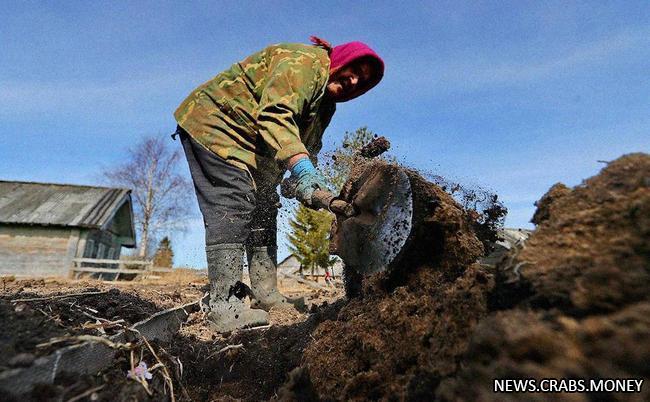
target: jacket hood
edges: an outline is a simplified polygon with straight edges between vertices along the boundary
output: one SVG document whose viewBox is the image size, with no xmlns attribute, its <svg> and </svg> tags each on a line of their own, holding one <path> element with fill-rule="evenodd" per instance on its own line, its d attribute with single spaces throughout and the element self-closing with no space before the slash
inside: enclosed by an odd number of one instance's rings
<svg viewBox="0 0 650 402">
<path fill-rule="evenodd" d="M 369 81 L 363 86 L 346 98 L 340 101 L 346 101 L 357 97 L 363 94 L 378 84 L 381 80 L 384 74 L 384 62 L 378 54 L 365 43 L 357 41 L 350 42 L 333 47 L 326 41 L 318 37 L 312 36 L 311 41 L 318 46 L 322 47 L 328 51 L 330 59 L 330 75 L 340 69 L 354 62 L 361 60 L 368 60 L 373 66 L 373 75 Z"/>
</svg>

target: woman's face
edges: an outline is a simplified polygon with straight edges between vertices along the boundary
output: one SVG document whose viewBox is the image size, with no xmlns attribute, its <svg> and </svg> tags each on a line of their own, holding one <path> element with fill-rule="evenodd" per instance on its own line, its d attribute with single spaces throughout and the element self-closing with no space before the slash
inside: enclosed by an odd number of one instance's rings
<svg viewBox="0 0 650 402">
<path fill-rule="evenodd" d="M 371 78 L 373 73 L 371 64 L 367 61 L 361 61 L 351 63 L 336 71 L 330 77 L 326 89 L 329 96 L 336 101 L 340 101 L 350 99 L 352 95 L 364 87 Z"/>
</svg>

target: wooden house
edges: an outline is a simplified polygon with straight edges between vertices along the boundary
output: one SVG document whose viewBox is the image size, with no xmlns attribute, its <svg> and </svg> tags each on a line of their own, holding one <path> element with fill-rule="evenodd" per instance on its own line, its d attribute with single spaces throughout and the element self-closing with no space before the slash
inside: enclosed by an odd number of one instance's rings
<svg viewBox="0 0 650 402">
<path fill-rule="evenodd" d="M 44 183 L 0 181 L 0 275 L 33 276 L 67 276 L 74 258 L 119 259 L 122 247 L 132 248 L 136 246 L 132 204 L 130 190 L 125 189 Z"/>
</svg>

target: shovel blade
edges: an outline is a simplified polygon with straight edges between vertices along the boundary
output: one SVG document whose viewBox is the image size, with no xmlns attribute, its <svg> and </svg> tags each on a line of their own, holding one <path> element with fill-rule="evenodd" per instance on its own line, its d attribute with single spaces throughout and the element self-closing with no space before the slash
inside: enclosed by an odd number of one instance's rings
<svg viewBox="0 0 650 402">
<path fill-rule="evenodd" d="M 351 202 L 358 213 L 350 218 L 339 217 L 332 231 L 331 252 L 341 257 L 345 264 L 363 275 L 389 270 L 399 262 L 400 253 L 408 242 L 413 224 L 413 203 L 411 186 L 407 174 L 397 166 L 386 164 L 367 169 L 344 190 L 341 195 L 346 201 Z"/>
</svg>

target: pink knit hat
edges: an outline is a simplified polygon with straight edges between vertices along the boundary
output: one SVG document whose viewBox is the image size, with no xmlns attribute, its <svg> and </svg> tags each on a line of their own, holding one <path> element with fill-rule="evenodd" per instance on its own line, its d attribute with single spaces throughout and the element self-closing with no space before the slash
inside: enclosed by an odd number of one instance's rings
<svg viewBox="0 0 650 402">
<path fill-rule="evenodd" d="M 352 99 L 361 95 L 369 90 L 379 83 L 383 76 L 384 72 L 384 62 L 369 46 L 361 42 L 355 41 L 332 47 L 330 43 L 322 39 L 311 35 L 310 40 L 316 45 L 322 47 L 328 51 L 330 58 L 330 74 L 357 60 L 364 58 L 369 60 L 374 66 L 373 71 L 374 73 L 370 80 L 361 88 L 360 88 L 351 96 L 344 100 Z"/>
</svg>

